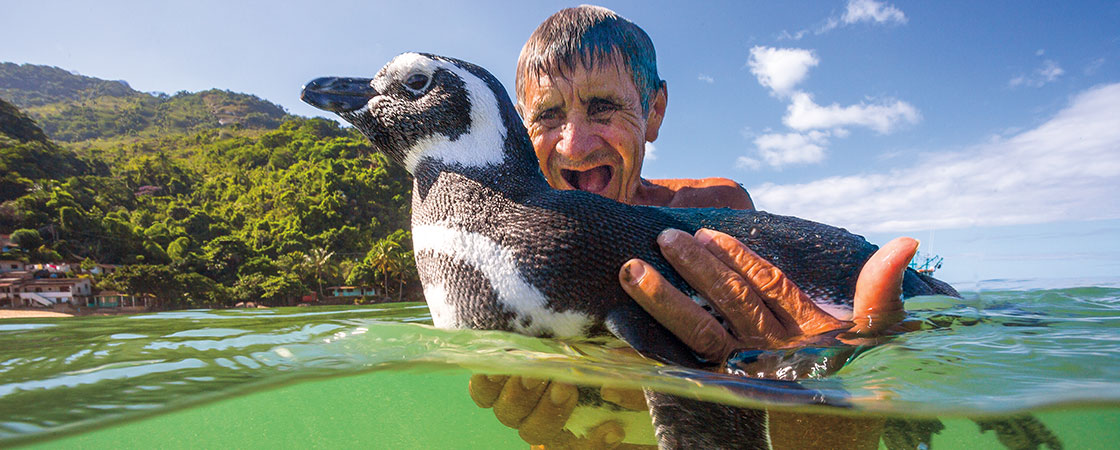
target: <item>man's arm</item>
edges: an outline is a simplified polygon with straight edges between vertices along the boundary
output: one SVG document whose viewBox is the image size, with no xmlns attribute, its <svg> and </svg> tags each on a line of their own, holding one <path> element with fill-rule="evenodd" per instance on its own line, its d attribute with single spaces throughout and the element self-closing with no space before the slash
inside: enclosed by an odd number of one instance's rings
<svg viewBox="0 0 1120 450">
<path fill-rule="evenodd" d="M 754 205 L 749 193 L 740 185 L 731 179 L 714 177 L 716 178 L 692 179 L 643 179 L 641 187 L 635 195 L 634 203 L 639 205 L 690 208 L 728 208 L 742 210 L 754 210 Z"/>
</svg>

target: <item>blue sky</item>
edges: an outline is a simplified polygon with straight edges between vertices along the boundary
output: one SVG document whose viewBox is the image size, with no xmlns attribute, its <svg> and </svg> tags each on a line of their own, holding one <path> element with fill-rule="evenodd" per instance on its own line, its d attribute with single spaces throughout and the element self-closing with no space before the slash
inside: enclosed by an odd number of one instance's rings
<svg viewBox="0 0 1120 450">
<path fill-rule="evenodd" d="M 961 1 L 926 2 L 839 0 L 783 2 L 714 2 L 695 5 L 680 2 L 612 1 L 600 3 L 641 25 L 652 36 L 670 95 L 666 120 L 644 172 L 648 178 L 725 176 L 744 183 L 761 209 L 837 224 L 880 243 L 896 235 L 911 235 L 947 259 L 939 276 L 950 281 L 969 282 L 998 278 L 1120 277 L 1120 62 L 1120 1 L 1043 2 Z M 320 114 L 297 100 L 301 83 L 322 75 L 370 76 L 394 55 L 410 50 L 457 56 L 488 68 L 510 88 L 517 55 L 528 34 L 546 17 L 571 2 L 213 2 L 35 2 L 0 0 L 0 61 L 54 65 L 98 78 L 127 80 L 136 90 L 170 92 L 216 88 L 256 94 L 303 116 Z"/>
</svg>

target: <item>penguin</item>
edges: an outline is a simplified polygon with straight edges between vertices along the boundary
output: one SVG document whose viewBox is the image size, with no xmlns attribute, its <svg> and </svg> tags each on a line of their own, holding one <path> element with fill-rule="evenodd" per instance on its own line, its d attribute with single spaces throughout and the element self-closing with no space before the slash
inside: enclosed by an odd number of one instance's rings
<svg viewBox="0 0 1120 450">
<path fill-rule="evenodd" d="M 502 330 L 534 336 L 570 339 L 616 336 L 648 358 L 693 369 L 712 365 L 700 358 L 629 298 L 616 281 L 619 268 L 631 258 L 641 258 L 657 268 L 674 286 L 699 301 L 703 301 L 661 255 L 655 237 L 667 227 L 691 233 L 708 227 L 734 236 L 776 266 L 817 303 L 829 311 L 851 311 L 856 279 L 863 264 L 878 247 L 843 229 L 767 212 L 723 209 L 682 209 L 626 205 L 588 192 L 551 189 L 540 170 L 529 138 L 503 85 L 483 68 L 457 59 L 423 53 L 404 53 L 392 59 L 372 78 L 320 77 L 304 85 L 300 99 L 313 106 L 337 114 L 367 136 L 373 147 L 413 175 L 412 230 L 416 264 L 434 324 L 439 327 Z M 646 391 L 659 444 L 664 448 L 769 448 L 764 413 Z M 903 296 L 942 294 L 960 296 L 950 285 L 909 269 L 903 281 Z"/>
</svg>

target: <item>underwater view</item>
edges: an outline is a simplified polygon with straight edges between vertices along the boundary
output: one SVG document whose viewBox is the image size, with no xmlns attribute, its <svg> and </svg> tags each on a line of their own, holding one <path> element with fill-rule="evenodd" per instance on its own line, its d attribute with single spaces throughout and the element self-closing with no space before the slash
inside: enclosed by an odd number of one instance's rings
<svg viewBox="0 0 1120 450">
<path fill-rule="evenodd" d="M 14 319 L 0 321 L 0 445 L 56 448 L 182 447 L 289 448 L 371 447 L 376 448 L 525 448 L 516 431 L 502 426 L 489 410 L 476 407 L 466 392 L 470 374 L 525 374 L 583 384 L 643 387 L 744 406 L 940 422 L 944 427 L 932 435 L 928 448 L 1007 448 L 984 421 L 1028 414 L 1040 421 L 1064 449 L 1114 448 L 1120 440 L 1120 283 L 1099 283 L 1095 287 L 979 289 L 963 292 L 964 299 L 935 296 L 911 298 L 906 306 L 921 328 L 857 350 L 841 369 L 802 380 L 802 386 L 822 392 L 845 406 L 793 405 L 748 396 L 755 380 L 670 367 L 611 350 L 615 345 L 556 341 L 499 332 L 433 329 L 427 307 L 420 303 L 292 308 L 174 311 L 126 316 Z"/>
</svg>

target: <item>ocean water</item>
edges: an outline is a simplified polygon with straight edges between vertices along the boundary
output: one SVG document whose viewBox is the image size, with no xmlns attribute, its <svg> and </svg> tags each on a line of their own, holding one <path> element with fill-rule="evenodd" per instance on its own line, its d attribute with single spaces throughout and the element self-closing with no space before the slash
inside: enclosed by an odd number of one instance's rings
<svg viewBox="0 0 1120 450">
<path fill-rule="evenodd" d="M 426 307 L 418 302 L 370 306 L 178 311 L 126 316 L 0 320 L 0 447 L 89 448 L 526 448 L 514 430 L 502 426 L 489 410 L 477 408 L 466 393 L 471 373 L 528 374 L 576 383 L 643 386 L 704 399 L 774 410 L 940 421 L 946 428 L 932 436 L 929 448 L 1004 448 L 993 431 L 983 431 L 976 422 L 1029 414 L 1040 421 L 1070 450 L 1120 447 L 1120 287 L 1110 283 L 1045 288 L 1017 281 L 976 286 L 961 299 L 934 296 L 910 299 L 906 306 L 921 328 L 862 348 L 840 369 L 801 382 L 847 405 L 843 407 L 785 404 L 748 395 L 755 380 L 671 368 L 616 351 L 608 345 L 529 338 L 508 333 L 433 329 Z"/>
</svg>

